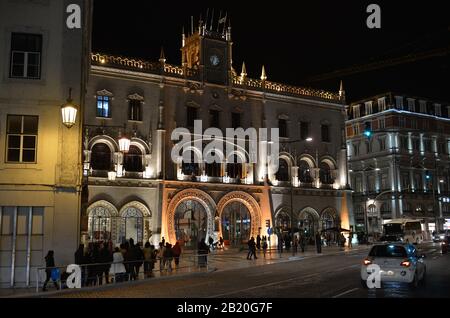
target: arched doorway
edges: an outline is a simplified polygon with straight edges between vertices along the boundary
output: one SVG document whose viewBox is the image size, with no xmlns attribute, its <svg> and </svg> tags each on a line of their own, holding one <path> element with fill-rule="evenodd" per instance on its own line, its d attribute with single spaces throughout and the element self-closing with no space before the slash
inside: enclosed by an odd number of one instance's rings
<svg viewBox="0 0 450 318">
<path fill-rule="evenodd" d="M 196 248 L 198 242 L 202 239 L 206 240 L 208 224 L 208 218 L 206 210 L 200 202 L 195 200 L 185 200 L 177 206 L 174 217 L 175 219 L 175 232 L 176 240 L 180 242 L 187 248 Z"/>
<path fill-rule="evenodd" d="M 335 211 L 331 208 L 328 208 L 323 211 L 321 215 L 321 221 L 320 219 L 322 233 L 325 239 L 326 244 L 329 245 L 337 242 L 339 233 L 336 229 L 339 227 Z"/>
<path fill-rule="evenodd" d="M 249 194 L 245 192 L 239 191 L 235 191 L 227 194 L 221 198 L 217 205 L 217 213 L 219 217 L 221 224 L 229 215 L 230 223 L 231 225 L 231 213 L 227 212 L 230 210 L 233 210 L 233 207 L 240 209 L 242 217 L 243 222 L 240 224 L 244 224 L 245 219 L 245 228 L 249 227 L 248 228 L 248 234 L 244 234 L 248 237 L 245 238 L 243 233 L 241 234 L 242 240 L 246 240 L 251 237 L 255 237 L 260 234 L 261 226 L 261 212 L 260 207 L 257 201 Z M 227 226 L 220 224 L 219 231 L 220 236 L 224 237 L 223 229 Z M 238 205 L 234 206 L 230 204 L 236 202 L 242 204 L 246 209 L 248 215 L 245 215 L 243 207 Z M 227 209 L 228 205 L 231 205 L 230 209 Z M 222 216 L 226 213 L 224 217 Z"/>
<path fill-rule="evenodd" d="M 122 207 L 119 214 L 118 223 L 118 228 L 117 243 L 119 244 L 123 243 L 131 238 L 133 239 L 134 243 L 140 243 L 144 244 L 149 241 L 152 235 L 151 226 L 151 213 L 149 209 L 143 203 L 136 201 L 132 201 Z"/>
<path fill-rule="evenodd" d="M 94 203 L 89 206 L 87 210 L 88 218 L 88 240 L 91 242 L 98 242 L 105 241 L 114 240 L 114 219 L 117 214 L 117 210 L 112 204 L 106 201 L 102 200 Z"/>
<path fill-rule="evenodd" d="M 251 229 L 251 216 L 249 211 L 247 207 L 241 202 L 236 201 L 230 203 L 226 205 L 221 215 L 221 230 L 223 239 L 232 246 L 238 246 L 242 244 L 250 239 Z"/>
<path fill-rule="evenodd" d="M 315 233 L 319 230 L 319 216 L 317 212 L 313 209 L 311 208 L 305 208 L 299 213 L 298 220 L 298 227 L 303 233 L 306 239 L 309 244 L 314 244 L 314 237 Z"/>
<path fill-rule="evenodd" d="M 206 192 L 196 189 L 186 189 L 173 194 L 169 194 L 169 204 L 167 208 L 168 213 L 163 216 L 163 227 L 167 225 L 165 234 L 167 234 L 166 241 L 174 244 L 180 238 L 179 242 L 183 244 L 185 243 L 183 233 L 183 229 L 187 236 L 188 235 L 187 231 L 191 222 L 195 221 L 197 230 L 204 232 L 195 232 L 196 238 L 192 236 L 192 239 L 200 239 L 204 237 L 207 243 L 210 236 L 214 238 L 214 219 L 216 208 L 215 202 Z M 204 234 L 205 230 L 204 222 L 197 223 L 200 220 L 205 220 L 205 212 L 206 214 L 206 234 Z M 198 241 L 192 241 L 191 246 L 196 248 Z M 184 203 L 187 201 L 192 201 L 189 203 Z M 179 222 L 177 226 L 176 222 Z"/>
<path fill-rule="evenodd" d="M 282 158 L 279 158 L 279 167 L 277 172 L 275 176 L 276 176 L 276 180 L 284 182 L 286 182 L 290 181 L 289 178 L 289 165 L 286 159 Z"/>
</svg>

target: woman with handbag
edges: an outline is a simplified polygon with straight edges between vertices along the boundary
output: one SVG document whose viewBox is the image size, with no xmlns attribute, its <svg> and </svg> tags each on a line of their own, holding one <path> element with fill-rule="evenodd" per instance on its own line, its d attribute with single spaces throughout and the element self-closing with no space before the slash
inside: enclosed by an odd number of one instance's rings
<svg viewBox="0 0 450 318">
<path fill-rule="evenodd" d="M 54 255 L 54 251 L 53 250 L 49 250 L 47 256 L 45 257 L 46 265 L 46 279 L 43 286 L 43 291 L 47 291 L 46 287 L 51 278 L 56 289 L 59 290 L 59 287 L 56 281 L 57 281 L 57 271 L 59 272 L 57 268 L 53 268 L 55 267 Z M 53 278 L 52 280 L 52 276 L 54 276 Z"/>
</svg>

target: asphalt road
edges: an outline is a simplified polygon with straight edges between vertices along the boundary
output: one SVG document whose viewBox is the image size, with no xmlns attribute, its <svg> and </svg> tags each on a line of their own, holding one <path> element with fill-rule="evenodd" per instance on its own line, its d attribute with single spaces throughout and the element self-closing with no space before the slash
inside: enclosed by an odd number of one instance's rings
<svg viewBox="0 0 450 318">
<path fill-rule="evenodd" d="M 91 298 L 114 297 L 124 298 L 128 297 L 151 298 L 159 297 L 170 298 L 202 298 L 206 297 L 219 298 L 312 298 L 344 298 L 419 297 L 450 297 L 450 254 L 441 255 L 439 245 L 432 242 L 419 246 L 419 252 L 427 255 L 426 261 L 427 267 L 427 281 L 425 285 L 414 290 L 400 284 L 385 284 L 382 289 L 374 290 L 368 290 L 361 287 L 359 274 L 361 262 L 366 255 L 367 251 L 352 251 L 335 255 L 321 255 L 316 257 L 304 258 L 300 257 L 293 260 L 259 266 L 227 270 L 223 269 L 210 273 L 200 273 L 182 277 L 171 277 L 146 281 L 131 285 L 118 285 L 98 290 L 73 292 L 50 296 L 54 297 L 70 297 Z"/>
</svg>

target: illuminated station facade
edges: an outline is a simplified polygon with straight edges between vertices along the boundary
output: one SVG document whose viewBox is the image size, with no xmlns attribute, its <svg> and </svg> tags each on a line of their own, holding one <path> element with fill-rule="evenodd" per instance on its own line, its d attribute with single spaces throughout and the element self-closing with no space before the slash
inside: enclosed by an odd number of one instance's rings
<svg viewBox="0 0 450 318">
<path fill-rule="evenodd" d="M 81 242 L 111 241 L 115 246 L 132 237 L 135 242 L 158 244 L 162 239 L 173 244 L 177 240 L 186 248 L 196 248 L 198 240 L 223 237 L 226 244 L 237 246 L 258 235 L 268 235 L 268 226 L 281 233 L 303 231 L 309 238 L 317 231 L 338 227 L 350 229 L 354 226 L 351 193 L 348 189 L 344 128 L 345 116 L 345 94 L 343 88 L 337 93 L 290 86 L 269 81 L 264 66 L 259 79 L 249 78 L 244 63 L 238 75 L 232 65 L 232 46 L 231 29 L 226 22 L 213 30 L 210 24 L 201 22 L 188 34 L 182 34 L 181 66 L 168 65 L 162 49 L 160 59 L 154 62 L 97 53 L 91 54 L 91 66 L 83 120 L 83 169 L 84 181 L 81 220 Z M 193 141 L 203 137 L 194 134 L 194 120 L 202 120 L 203 129 L 216 126 L 226 135 L 226 128 L 279 128 L 280 144 L 278 171 L 274 171 L 267 163 L 267 156 L 259 149 L 256 163 L 249 163 L 249 150 L 233 146 L 233 151 L 223 154 L 223 162 L 205 163 L 207 141 L 203 140 L 201 149 Z M 198 163 L 173 162 L 171 152 L 177 141 L 172 141 L 172 132 L 182 126 L 192 133 L 192 145 L 183 149 L 190 156 L 197 159 Z M 276 244 L 276 237 L 272 236 L 271 244 Z M 269 141 L 263 148 L 267 150 L 271 145 Z M 210 152 L 220 151 L 213 148 Z"/>
</svg>

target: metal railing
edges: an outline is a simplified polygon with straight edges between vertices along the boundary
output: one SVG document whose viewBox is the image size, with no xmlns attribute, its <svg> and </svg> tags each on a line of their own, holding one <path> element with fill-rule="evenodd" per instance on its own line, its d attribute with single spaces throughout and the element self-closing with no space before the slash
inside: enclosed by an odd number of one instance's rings
<svg viewBox="0 0 450 318">
<path fill-rule="evenodd" d="M 209 263 L 214 254 L 194 254 L 184 256 L 167 258 L 163 257 L 157 257 L 154 261 L 140 260 L 117 262 L 77 264 L 81 269 L 81 288 L 100 286 L 104 284 L 112 284 L 129 282 L 137 280 L 148 279 L 155 276 L 155 273 L 168 273 L 179 272 L 184 269 L 201 268 L 209 269 Z M 59 290 L 68 289 L 67 284 L 67 280 L 71 274 L 65 271 L 70 264 L 66 265 L 51 267 L 38 267 L 36 270 L 36 293 L 39 293 L 48 275 L 51 275 L 52 270 L 59 269 L 59 276 L 56 281 L 49 277 L 48 284 L 57 284 Z M 110 272 L 110 267 L 115 264 L 123 264 L 126 271 L 119 273 L 114 273 Z M 178 264 L 175 263 L 178 258 Z"/>
</svg>

